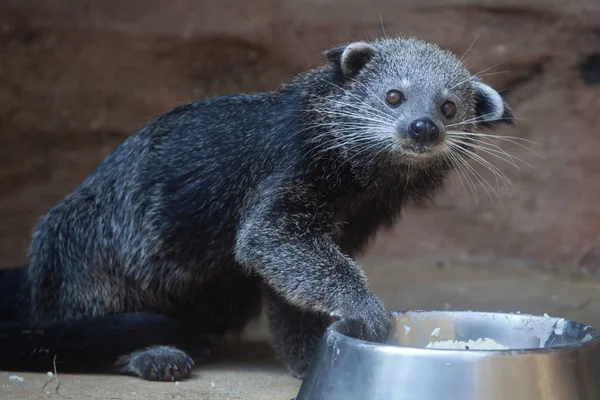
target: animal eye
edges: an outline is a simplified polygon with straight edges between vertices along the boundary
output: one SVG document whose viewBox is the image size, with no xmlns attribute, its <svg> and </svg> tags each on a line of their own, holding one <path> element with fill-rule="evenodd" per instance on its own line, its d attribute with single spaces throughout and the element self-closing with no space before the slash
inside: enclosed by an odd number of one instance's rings
<svg viewBox="0 0 600 400">
<path fill-rule="evenodd" d="M 449 119 L 454 117 L 456 113 L 456 106 L 453 102 L 449 101 L 446 101 L 441 107 L 441 111 L 445 117 Z"/>
<path fill-rule="evenodd" d="M 402 103 L 405 99 L 404 94 L 401 92 L 397 90 L 391 90 L 387 92 L 386 99 L 387 103 L 391 105 L 396 106 Z"/>
</svg>

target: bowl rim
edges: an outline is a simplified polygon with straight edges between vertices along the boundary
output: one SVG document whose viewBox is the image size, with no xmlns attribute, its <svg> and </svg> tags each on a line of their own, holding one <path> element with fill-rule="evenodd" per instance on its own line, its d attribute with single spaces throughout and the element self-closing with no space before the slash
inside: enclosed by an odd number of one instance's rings
<svg viewBox="0 0 600 400">
<path fill-rule="evenodd" d="M 591 329 L 592 339 L 585 342 L 578 342 L 566 345 L 559 346 L 538 348 L 506 349 L 468 349 L 470 350 L 430 348 L 411 346 L 402 346 L 385 343 L 381 343 L 373 342 L 343 334 L 340 328 L 347 326 L 349 321 L 342 319 L 336 321 L 330 325 L 327 329 L 328 334 L 335 336 L 351 344 L 354 344 L 366 349 L 374 351 L 384 349 L 393 353 L 404 354 L 408 352 L 416 354 L 430 355 L 435 354 L 447 354 L 458 353 L 462 355 L 476 357 L 494 355 L 529 355 L 533 354 L 538 355 L 564 353 L 571 351 L 577 351 L 590 347 L 600 347 L 600 332 L 592 326 L 563 318 L 565 322 L 571 322 Z M 539 315 L 517 312 L 499 312 L 483 311 L 461 310 L 433 310 L 414 309 L 416 310 L 396 311 L 387 312 L 389 316 L 413 313 L 446 313 L 463 314 L 470 313 L 520 316 L 524 317 L 547 318 L 543 315 Z M 562 319 L 559 317 L 549 317 L 552 319 Z"/>
</svg>

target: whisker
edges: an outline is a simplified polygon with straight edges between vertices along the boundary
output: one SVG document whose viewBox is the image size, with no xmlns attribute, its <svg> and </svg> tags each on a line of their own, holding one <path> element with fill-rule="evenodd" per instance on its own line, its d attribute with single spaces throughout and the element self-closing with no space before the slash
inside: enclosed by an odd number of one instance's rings
<svg viewBox="0 0 600 400">
<path fill-rule="evenodd" d="M 381 145 L 380 141 L 369 146 L 366 146 L 362 148 L 360 148 L 358 152 L 346 159 L 349 162 L 353 160 L 371 150 L 376 147 L 381 146 Z"/>
<path fill-rule="evenodd" d="M 449 88 L 449 90 L 451 90 L 457 87 L 470 81 L 471 81 L 472 77 L 477 76 L 501 65 L 505 63 L 504 62 L 500 62 L 490 67 L 473 74 L 466 79 L 456 84 Z"/>
<path fill-rule="evenodd" d="M 388 37 L 385 30 L 384 25 L 382 14 L 380 11 L 380 19 L 382 31 L 384 38 L 388 39 Z"/>
<path fill-rule="evenodd" d="M 478 39 L 480 35 L 479 33 L 478 33 L 475 38 L 467 49 L 461 57 L 460 60 L 460 62 L 463 62 L 463 59 L 471 49 L 474 45 L 475 43 Z"/>
<path fill-rule="evenodd" d="M 489 163 L 493 168 L 497 170 L 501 173 L 500 169 L 493 164 L 489 161 L 484 159 L 475 152 L 469 150 L 459 145 L 464 145 L 473 147 L 477 149 L 476 145 L 470 143 L 466 143 L 458 140 L 449 138 L 448 142 L 456 147 L 461 149 L 461 150 L 466 152 L 473 156 L 481 159 L 487 163 Z M 500 159 L 501 160 L 506 162 L 514 166 L 519 169 L 517 165 L 511 159 L 507 159 L 495 153 L 488 148 L 481 147 L 480 150 L 481 150 Z M 508 153 L 507 156 L 511 157 Z"/>
<path fill-rule="evenodd" d="M 454 159 L 457 156 L 451 151 L 444 151 L 443 155 L 449 162 L 454 168 L 457 171 L 456 174 L 458 177 L 462 187 L 465 194 L 466 201 L 467 205 L 467 210 L 469 206 L 469 196 L 462 177 L 462 172 Z"/>
<path fill-rule="evenodd" d="M 542 155 L 538 153 L 529 147 L 518 141 L 520 140 L 529 144 L 540 146 L 540 145 L 527 139 L 522 138 L 494 135 L 483 134 L 477 133 L 467 132 L 449 131 L 453 132 L 448 135 L 461 135 L 464 137 L 468 137 L 481 138 L 488 141 L 495 139 L 507 142 L 516 145 L 525 149 L 529 151 L 542 159 L 546 159 Z M 527 163 L 520 159 L 520 161 L 527 165 Z M 477 140 L 476 138 L 471 140 Z"/>
<path fill-rule="evenodd" d="M 516 163 L 515 163 L 510 154 L 503 152 L 499 152 L 489 148 L 472 144 L 473 143 L 468 143 L 464 142 L 454 139 L 448 139 L 449 143 L 460 145 L 469 146 L 482 151 L 499 159 L 514 166 L 518 169 L 520 169 Z M 506 154 L 509 158 L 507 159 L 501 156 L 500 154 Z M 461 146 L 465 151 L 470 151 L 467 149 L 465 149 Z M 473 152 L 474 155 L 477 155 L 477 152 Z"/>
<path fill-rule="evenodd" d="M 511 72 L 507 70 L 505 71 L 500 71 L 487 73 L 483 73 L 478 75 L 479 77 L 488 76 L 492 76 L 502 74 L 508 73 Z"/>
<path fill-rule="evenodd" d="M 510 163 L 520 170 L 520 168 L 515 161 L 516 160 L 533 170 L 537 169 L 521 158 L 516 156 L 512 155 L 495 144 L 489 138 L 485 143 L 475 138 L 475 143 L 478 145 L 474 145 L 470 143 L 464 143 L 468 146 L 471 146 L 485 152 L 492 152 L 495 157 L 502 159 L 498 154 L 503 154 L 510 158 L 511 162 Z M 491 149 L 485 145 L 493 146 L 499 150 Z"/>
<path fill-rule="evenodd" d="M 343 142 L 320 150 L 321 152 L 325 152 L 333 150 L 341 147 L 345 147 L 351 145 L 355 145 L 359 143 L 373 141 L 373 138 L 361 138 L 364 140 L 356 139 L 355 139 Z M 379 144 L 378 140 L 375 144 Z"/>
<path fill-rule="evenodd" d="M 392 148 L 392 144 L 389 144 L 383 147 L 373 155 L 369 161 L 369 163 L 370 163 L 376 160 L 379 155 L 384 151 L 388 150 Z"/>
<path fill-rule="evenodd" d="M 356 104 L 345 102 L 337 99 L 333 99 L 323 98 L 326 102 L 338 105 L 344 110 L 354 110 L 362 112 L 360 113 L 366 112 L 370 115 L 388 120 L 391 122 L 395 120 L 391 116 L 387 114 L 365 102 L 362 102 L 363 107 Z M 320 107 L 314 107 L 313 109 L 321 111 L 322 110 L 328 111 L 328 109 L 318 108 Z M 340 108 L 336 108 L 336 110 L 340 110 Z"/>
<path fill-rule="evenodd" d="M 520 170 L 519 166 L 515 163 L 514 159 L 524 162 L 520 159 L 511 155 L 505 151 L 501 149 L 497 150 L 490 148 L 478 143 L 479 142 L 471 143 L 466 142 L 453 138 L 448 138 L 448 140 L 454 143 L 460 144 L 472 147 L 479 150 L 491 155 L 516 167 L 516 168 Z M 500 155 L 505 155 L 510 158 L 506 159 Z"/>
<path fill-rule="evenodd" d="M 318 134 L 308 139 L 312 142 L 320 141 L 321 139 L 333 136 L 335 137 L 335 134 L 348 132 L 352 133 L 356 135 L 364 135 L 364 131 L 369 127 L 363 124 L 343 124 L 343 125 L 336 123 L 329 123 L 325 124 L 315 124 L 307 127 L 297 132 L 298 134 L 311 129 L 316 129 L 320 127 L 331 128 Z M 333 128 L 337 126 L 343 126 L 343 128 Z"/>
<path fill-rule="evenodd" d="M 494 114 L 490 112 L 479 116 L 476 116 L 472 118 L 456 123 L 446 125 L 447 128 L 450 127 L 467 124 L 471 124 L 480 120 L 486 120 L 484 119 Z"/>
<path fill-rule="evenodd" d="M 512 155 L 491 141 L 483 143 L 480 139 L 476 139 L 465 137 L 461 137 L 460 135 L 456 135 L 458 138 L 463 139 L 471 140 L 471 142 L 465 142 L 452 137 L 452 139 L 459 143 L 484 151 L 488 151 L 492 153 L 497 156 L 502 155 L 506 155 L 509 159 L 505 161 L 514 165 L 518 169 L 520 169 L 515 161 L 516 160 L 526 163 L 518 157 Z"/>
<path fill-rule="evenodd" d="M 337 88 L 337 89 L 350 96 L 356 100 L 369 107 L 380 112 L 381 111 L 374 108 L 363 100 L 361 99 L 351 92 L 335 84 L 324 79 L 321 81 L 323 81 Z"/>
<path fill-rule="evenodd" d="M 451 144 L 452 147 L 463 154 L 474 160 L 483 166 L 490 171 L 496 176 L 500 178 L 507 184 L 512 184 L 509 178 L 497 167 L 491 163 L 475 153 L 467 150 L 457 145 Z"/>
<path fill-rule="evenodd" d="M 516 137 L 499 135 L 491 134 L 487 134 L 475 132 L 455 131 L 450 131 L 445 132 L 451 134 L 468 136 L 479 137 L 493 138 L 503 140 L 508 140 L 521 141 L 538 146 L 542 146 L 538 143 L 525 138 Z"/>
<path fill-rule="evenodd" d="M 388 121 L 378 119 L 357 114 L 352 114 L 336 111 L 326 110 L 322 110 L 322 112 L 326 114 L 331 116 L 346 117 L 350 119 L 374 122 L 380 124 L 391 126 L 393 125 Z"/>
<path fill-rule="evenodd" d="M 343 93 L 347 94 L 360 102 L 364 102 L 363 103 L 368 105 L 368 103 L 365 103 L 364 100 L 363 100 L 358 97 L 353 93 L 343 88 L 338 85 L 334 84 L 334 83 L 323 79 L 322 81 L 323 81 L 331 85 L 339 90 Z"/>
<path fill-rule="evenodd" d="M 473 175 L 478 181 L 484 189 L 493 205 L 496 206 L 496 203 L 488 190 L 486 186 L 490 188 L 491 191 L 495 194 L 497 199 L 499 200 L 500 204 L 505 212 L 506 214 L 506 210 L 503 204 L 501 199 L 498 194 L 493 188 L 490 183 L 470 165 L 464 160 L 460 159 L 464 166 L 469 170 L 470 170 Z"/>
<path fill-rule="evenodd" d="M 322 99 L 325 101 L 329 102 L 329 104 L 337 105 L 339 107 L 331 108 L 326 108 L 323 106 L 313 106 L 312 110 L 327 114 L 328 113 L 334 111 L 341 112 L 345 112 L 350 115 L 355 115 L 350 113 L 350 111 L 355 110 L 361 113 L 367 112 L 374 117 L 392 122 L 394 120 L 390 115 L 386 114 L 379 110 L 366 103 L 363 104 L 364 108 L 356 104 L 345 102 L 339 100 L 333 99 Z"/>
<path fill-rule="evenodd" d="M 345 143 L 350 143 L 354 141 L 358 142 L 371 140 L 375 140 L 376 138 L 369 135 L 343 135 L 341 136 L 337 136 L 321 142 L 319 144 L 320 147 L 328 146 L 332 144 L 336 144 L 342 141 Z"/>
<path fill-rule="evenodd" d="M 479 209 L 479 202 L 475 185 L 470 175 L 469 171 L 465 168 L 466 162 L 460 158 L 457 154 L 453 154 L 454 158 L 457 162 L 457 166 L 460 170 L 465 178 L 466 181 L 471 190 L 471 192 L 475 201 L 477 209 L 478 207 Z"/>
<path fill-rule="evenodd" d="M 473 154 L 468 154 L 463 151 L 461 151 L 465 149 L 455 149 L 457 150 L 475 161 L 491 172 L 492 172 L 495 178 L 498 191 L 500 190 L 500 180 L 502 180 L 504 187 L 508 189 L 508 186 L 513 184 L 512 183 L 509 178 L 492 164 L 486 160 Z"/>
<path fill-rule="evenodd" d="M 506 62 L 500 62 L 490 67 L 484 69 L 478 72 L 473 74 L 473 76 L 478 76 L 492 69 L 504 64 Z"/>
<path fill-rule="evenodd" d="M 372 94 L 374 98 L 378 100 L 386 109 L 390 109 L 392 108 L 379 97 L 372 89 L 368 87 L 365 83 L 361 82 L 354 78 L 352 78 L 352 82 L 353 81 L 356 83 L 361 85 Z"/>
<path fill-rule="evenodd" d="M 492 113 L 487 113 L 482 115 L 471 118 L 457 123 L 451 124 L 446 125 L 447 128 L 450 127 L 468 124 L 472 124 L 481 121 L 485 121 L 487 117 L 488 117 L 494 114 Z M 526 120 L 523 118 L 512 117 L 510 118 L 498 118 L 493 121 L 512 120 Z"/>
<path fill-rule="evenodd" d="M 375 112 L 371 110 L 364 107 L 361 107 L 355 104 L 344 102 L 338 100 L 331 99 L 329 102 L 329 107 L 324 106 L 314 106 L 308 111 L 315 111 L 319 113 L 328 114 L 331 112 L 343 112 L 350 116 L 354 115 L 353 111 L 360 111 L 361 114 L 368 113 L 375 118 L 382 119 L 387 119 L 391 120 L 390 116 L 383 114 L 379 112 Z"/>
<path fill-rule="evenodd" d="M 332 143 L 337 143 L 341 141 L 348 143 L 354 141 L 377 140 L 381 139 L 379 136 L 372 133 L 366 133 L 366 131 L 355 132 L 354 130 L 347 130 L 339 129 L 331 132 L 333 136 L 328 137 L 323 140 L 319 140 L 314 142 L 318 142 L 322 145 L 328 145 Z"/>
<path fill-rule="evenodd" d="M 498 138 L 498 140 L 500 140 L 516 145 L 525 149 L 542 159 L 545 159 L 545 157 L 532 149 L 516 141 L 511 140 L 508 138 Z M 487 141 L 484 143 L 492 143 L 493 137 L 484 137 L 480 139 L 475 139 L 473 140 L 477 140 L 481 143 L 483 143 L 482 140 L 483 140 Z M 534 168 L 532 166 L 523 160 L 519 159 L 522 163 L 530 167 L 530 168 Z M 532 144 L 536 145 L 541 146 L 535 142 Z M 516 158 L 515 156 L 512 157 Z"/>
<path fill-rule="evenodd" d="M 325 136 L 331 136 L 332 132 L 341 132 L 354 131 L 358 133 L 368 129 L 371 127 L 365 123 L 357 122 L 348 122 L 344 123 L 327 123 L 315 124 L 308 127 L 303 130 L 310 129 L 316 129 L 322 127 L 328 130 L 324 131 L 313 137 L 313 139 L 319 139 Z"/>
<path fill-rule="evenodd" d="M 500 190 L 498 178 L 502 179 L 502 180 L 508 189 L 508 185 L 512 185 L 511 180 L 496 166 L 480 156 L 459 146 L 451 144 L 451 147 L 465 155 L 474 160 L 488 170 L 493 173 L 496 178 L 496 182 L 498 185 L 498 190 Z"/>
</svg>

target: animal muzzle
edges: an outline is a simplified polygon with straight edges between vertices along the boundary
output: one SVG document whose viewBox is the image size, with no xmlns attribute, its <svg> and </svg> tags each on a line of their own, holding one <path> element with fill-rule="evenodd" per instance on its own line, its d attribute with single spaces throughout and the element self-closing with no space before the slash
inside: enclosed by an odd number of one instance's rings
<svg viewBox="0 0 600 400">
<path fill-rule="evenodd" d="M 411 122 L 408 127 L 408 135 L 414 140 L 420 144 L 432 144 L 436 142 L 440 136 L 440 130 L 433 120 L 429 118 L 420 118 Z"/>
</svg>

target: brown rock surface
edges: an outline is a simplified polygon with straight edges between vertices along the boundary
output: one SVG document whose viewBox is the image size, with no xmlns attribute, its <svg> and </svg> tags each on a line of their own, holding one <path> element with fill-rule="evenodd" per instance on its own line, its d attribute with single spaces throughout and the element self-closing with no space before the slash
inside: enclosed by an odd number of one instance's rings
<svg viewBox="0 0 600 400">
<path fill-rule="evenodd" d="M 37 218 L 81 181 L 124 138 L 152 118 L 182 102 L 219 94 L 272 89 L 298 72 L 319 62 L 319 52 L 341 40 L 362 39 L 381 34 L 380 11 L 387 35 L 415 35 L 461 54 L 477 39 L 466 58 L 472 72 L 485 71 L 484 80 L 504 91 L 521 122 L 518 131 L 507 129 L 501 134 L 521 137 L 540 144 L 534 148 L 543 158 L 521 147 L 498 141 L 505 149 L 533 166 L 517 168 L 488 156 L 512 181 L 512 187 L 501 187 L 490 198 L 480 185 L 475 194 L 463 189 L 458 176 L 433 206 L 408 211 L 403 223 L 395 231 L 380 236 L 370 252 L 382 257 L 487 262 L 506 260 L 576 269 L 581 257 L 590 271 L 598 267 L 598 250 L 589 245 L 600 235 L 600 112 L 600 85 L 587 84 L 580 78 L 579 63 L 590 54 L 600 53 L 600 1 L 559 1 L 411 0 L 407 1 L 311 0 L 284 2 L 274 0 L 201 2 L 191 0 L 157 1 L 6 0 L 0 3 L 0 222 L 0 266 L 23 262 L 29 234 Z M 472 163 L 493 186 L 497 184 L 492 175 Z"/>
</svg>

